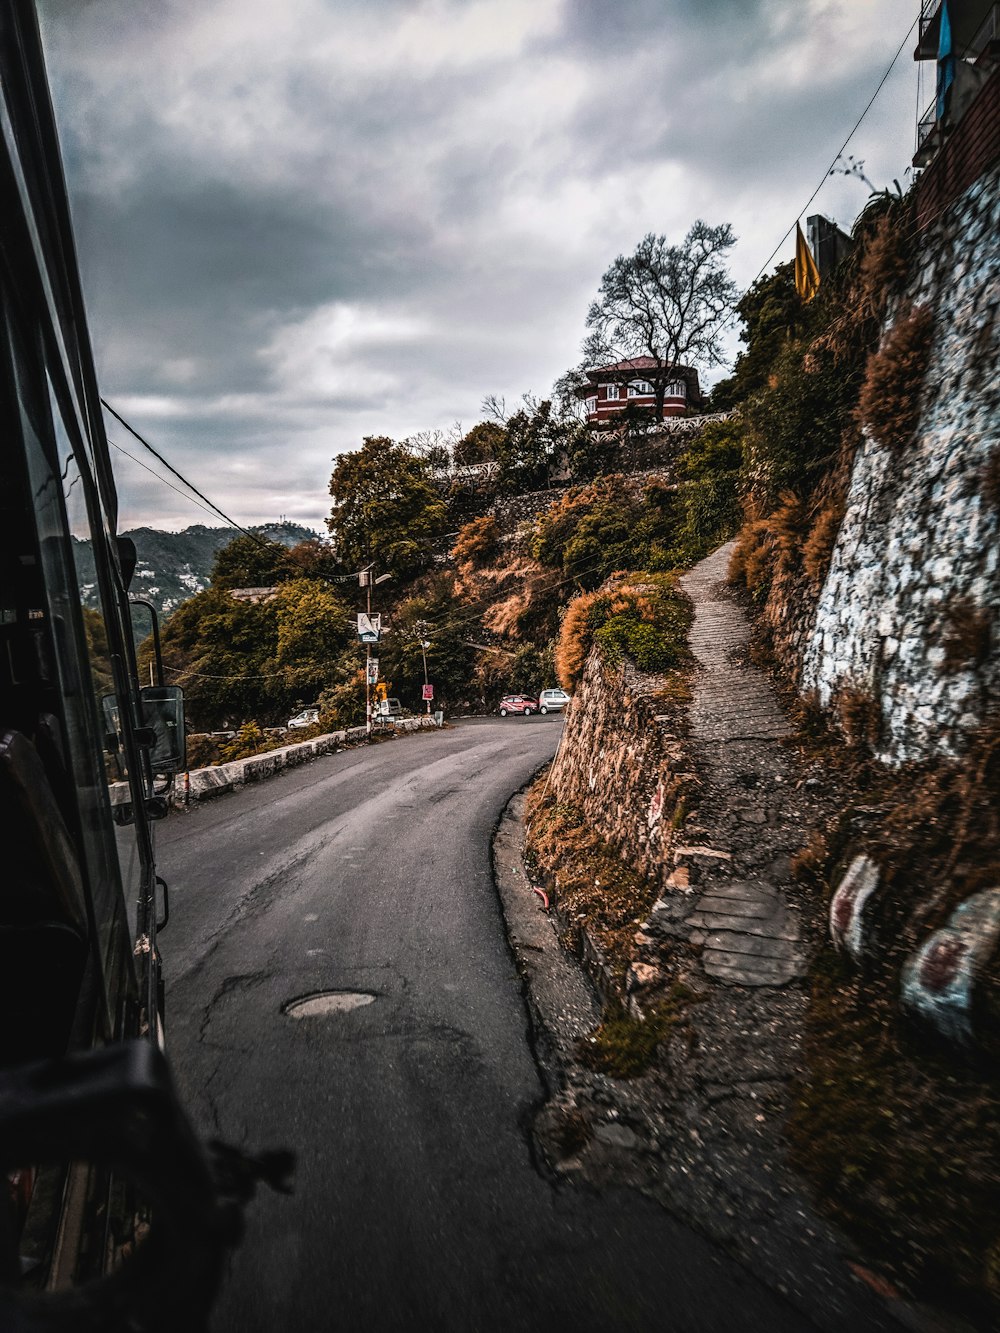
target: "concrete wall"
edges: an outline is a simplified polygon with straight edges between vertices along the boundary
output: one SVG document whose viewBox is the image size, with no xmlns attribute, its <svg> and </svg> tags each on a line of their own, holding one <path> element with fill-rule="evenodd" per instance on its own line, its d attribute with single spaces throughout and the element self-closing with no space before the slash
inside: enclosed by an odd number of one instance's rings
<svg viewBox="0 0 1000 1333">
<path fill-rule="evenodd" d="M 847 686 L 872 694 L 882 715 L 881 759 L 893 763 L 961 752 L 963 741 L 998 697 L 1000 661 L 996 650 L 1000 613 L 1000 375 L 1000 167 L 980 179 L 923 236 L 907 300 L 932 307 L 934 338 L 917 435 L 909 450 L 898 456 L 865 437 L 854 462 L 844 519 L 802 658 L 800 689 L 817 691 L 823 703 Z M 944 645 L 957 599 L 966 599 L 992 623 L 992 649 L 986 662 L 946 670 Z M 984 480 L 991 462 L 996 482 L 992 499 L 984 495 Z"/>
</svg>

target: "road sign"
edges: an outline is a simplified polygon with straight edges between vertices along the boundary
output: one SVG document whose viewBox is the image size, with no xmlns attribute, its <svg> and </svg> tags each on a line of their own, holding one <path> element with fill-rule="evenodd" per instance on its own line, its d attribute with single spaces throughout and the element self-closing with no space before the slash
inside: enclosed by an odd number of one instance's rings
<svg viewBox="0 0 1000 1333">
<path fill-rule="evenodd" d="M 425 701 L 431 701 L 434 697 L 434 685 L 429 683 L 422 686 L 422 699 Z"/>
<path fill-rule="evenodd" d="M 379 658 L 370 658 L 367 663 L 368 681 L 368 685 L 374 685 L 378 682 L 379 674 Z"/>
<path fill-rule="evenodd" d="M 365 613 L 358 613 L 357 620 L 357 629 L 359 641 L 367 644 L 378 643 L 380 635 L 380 615 L 369 615 Z"/>
</svg>

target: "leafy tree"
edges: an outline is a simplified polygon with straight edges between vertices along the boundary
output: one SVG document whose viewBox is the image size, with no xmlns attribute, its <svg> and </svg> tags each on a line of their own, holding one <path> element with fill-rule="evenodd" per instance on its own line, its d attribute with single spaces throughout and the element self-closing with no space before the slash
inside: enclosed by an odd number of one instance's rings
<svg viewBox="0 0 1000 1333">
<path fill-rule="evenodd" d="M 596 589 L 613 571 L 628 569 L 668 570 L 675 562 L 672 555 L 681 518 L 676 489 L 654 481 L 640 491 L 621 476 L 611 476 L 572 491 L 551 506 L 537 522 L 531 548 L 533 556 L 543 564 L 560 569 L 582 589 Z"/>
<path fill-rule="evenodd" d="M 300 542 L 287 550 L 283 569 L 287 578 L 303 577 L 320 580 L 330 578 L 340 572 L 334 550 L 330 541 L 318 538 L 314 538 Z"/>
<path fill-rule="evenodd" d="M 504 428 L 496 421 L 482 421 L 465 434 L 454 446 L 453 453 L 454 462 L 459 465 L 466 465 L 494 460 L 498 457 L 504 438 Z"/>
<path fill-rule="evenodd" d="M 454 597 L 450 579 L 437 577 L 422 584 L 420 593 L 402 602 L 393 614 L 391 632 L 381 651 L 381 669 L 384 679 L 393 681 L 393 692 L 415 709 L 420 709 L 424 678 L 421 642 L 430 644 L 426 651 L 429 679 L 435 686 L 436 702 L 453 702 L 466 696 L 476 651 L 469 644 L 477 638 L 478 624 Z"/>
<path fill-rule="evenodd" d="M 724 257 L 736 241 L 729 223 L 714 227 L 696 220 L 681 245 L 669 245 L 664 235 L 647 234 L 631 256 L 618 256 L 602 277 L 598 296 L 589 309 L 586 323 L 591 332 L 583 347 L 586 367 L 641 357 L 651 358 L 655 364 L 641 373 L 654 387 L 656 421 L 662 420 L 665 391 L 677 365 L 712 365 L 721 363 L 720 336 L 722 325 L 736 298 L 738 290 L 724 267 Z"/>
<path fill-rule="evenodd" d="M 765 388 L 776 359 L 789 337 L 795 336 L 810 317 L 810 307 L 803 303 L 795 288 L 793 262 L 778 265 L 773 273 L 759 278 L 741 298 L 736 308 L 742 320 L 741 339 L 746 347 L 737 357 L 733 375 L 717 384 L 713 390 L 711 399 L 713 410 L 726 410 Z"/>
<path fill-rule="evenodd" d="M 545 400 L 532 407 L 527 406 L 507 418 L 498 452 L 500 471 L 497 488 L 507 493 L 539 488 L 548 484 L 553 472 L 565 467 L 580 444 L 585 429 L 579 422 L 556 415 L 550 400 Z"/>
<path fill-rule="evenodd" d="M 278 542 L 241 533 L 217 552 L 213 563 L 211 582 L 215 587 L 230 588 L 269 587 L 277 583 L 285 574 L 287 566 L 287 548 Z"/>
<path fill-rule="evenodd" d="M 339 457 L 329 485 L 334 502 L 327 524 L 338 561 L 347 569 L 360 569 L 374 562 L 380 572 L 392 573 L 400 582 L 408 582 L 432 565 L 435 542 L 447 531 L 447 508 L 429 479 L 429 464 L 386 437 L 366 437 L 362 449 Z"/>
<path fill-rule="evenodd" d="M 297 691 L 312 699 L 336 676 L 340 656 L 354 641 L 350 608 L 322 584 L 303 578 L 282 584 L 274 599 L 277 627 L 274 663 L 284 671 L 283 685 L 290 691 Z"/>
</svg>

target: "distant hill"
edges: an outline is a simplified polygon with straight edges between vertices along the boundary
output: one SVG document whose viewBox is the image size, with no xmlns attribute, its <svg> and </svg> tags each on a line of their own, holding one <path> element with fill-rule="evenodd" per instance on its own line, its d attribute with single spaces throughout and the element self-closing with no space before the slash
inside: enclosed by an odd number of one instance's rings
<svg viewBox="0 0 1000 1333">
<path fill-rule="evenodd" d="M 171 532 L 142 527 L 121 533 L 136 542 L 138 561 L 131 589 L 133 595 L 149 601 L 162 613 L 168 613 L 208 585 L 215 553 L 240 534 L 238 529 L 195 525 L 180 532 Z M 96 575 L 90 542 L 74 540 L 74 554 L 85 605 L 96 607 Z M 317 531 L 292 523 L 284 522 L 253 527 L 252 531 L 290 547 L 317 536 Z"/>
</svg>

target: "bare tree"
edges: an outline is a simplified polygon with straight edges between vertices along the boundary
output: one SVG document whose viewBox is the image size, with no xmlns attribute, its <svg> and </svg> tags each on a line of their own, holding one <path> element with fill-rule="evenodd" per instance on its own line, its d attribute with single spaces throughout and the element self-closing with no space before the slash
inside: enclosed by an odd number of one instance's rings
<svg viewBox="0 0 1000 1333">
<path fill-rule="evenodd" d="M 493 421 L 502 426 L 506 424 L 508 415 L 504 396 L 500 397 L 495 394 L 488 394 L 482 399 L 481 409 L 486 419 Z"/>
<path fill-rule="evenodd" d="M 662 420 L 665 390 L 677 366 L 721 364 L 720 343 L 721 326 L 737 300 L 738 290 L 725 268 L 724 258 L 736 241 L 729 223 L 713 227 L 698 219 L 680 245 L 668 245 L 665 235 L 647 234 L 631 256 L 619 256 L 603 275 L 597 299 L 591 304 L 586 321 L 590 333 L 583 346 L 584 365 L 590 367 L 649 357 L 653 365 L 643 366 L 640 374 L 654 387 L 656 420 Z M 623 382 L 637 373 L 626 368 L 622 373 Z"/>
</svg>

